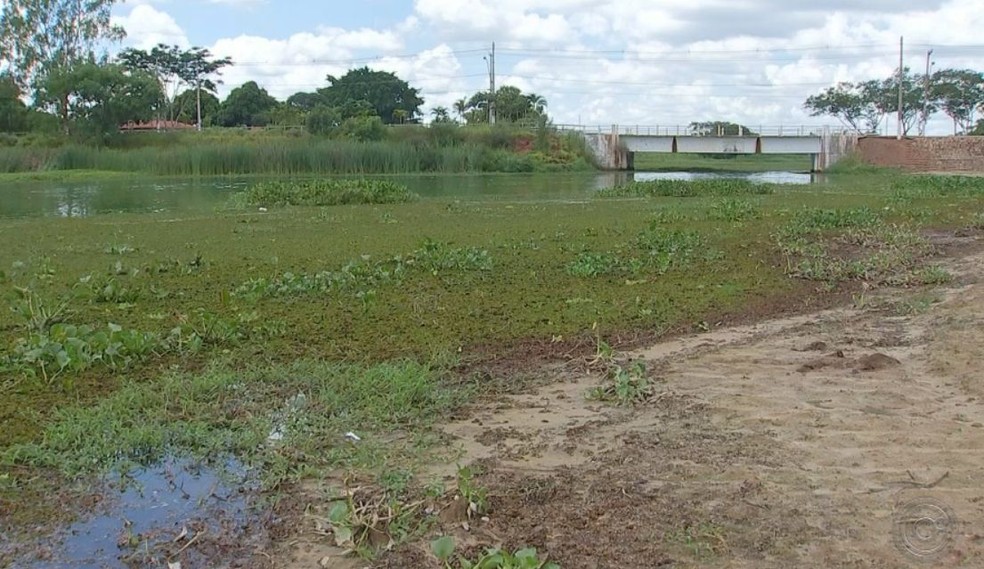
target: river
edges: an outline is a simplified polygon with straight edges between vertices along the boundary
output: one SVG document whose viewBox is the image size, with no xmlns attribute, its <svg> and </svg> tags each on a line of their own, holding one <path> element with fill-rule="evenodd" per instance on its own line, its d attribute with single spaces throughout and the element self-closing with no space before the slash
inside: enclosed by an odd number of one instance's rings
<svg viewBox="0 0 984 569">
<path fill-rule="evenodd" d="M 32 181 L 3 183 L 0 189 L 0 217 L 83 217 L 110 212 L 180 212 L 211 211 L 227 202 L 232 194 L 263 178 L 139 178 L 121 177 L 92 181 Z M 720 178 L 742 178 L 754 181 L 805 185 L 817 182 L 819 177 L 807 173 L 779 172 L 737 173 L 653 172 L 618 173 L 581 173 L 525 174 L 410 175 L 386 177 L 405 184 L 413 191 L 426 198 L 466 200 L 566 200 L 590 198 L 593 192 L 632 180 Z"/>
</svg>

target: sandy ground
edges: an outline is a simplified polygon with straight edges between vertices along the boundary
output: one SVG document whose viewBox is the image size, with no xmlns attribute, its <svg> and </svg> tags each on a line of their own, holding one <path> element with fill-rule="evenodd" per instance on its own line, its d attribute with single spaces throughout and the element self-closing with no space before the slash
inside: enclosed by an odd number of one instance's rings
<svg viewBox="0 0 984 569">
<path fill-rule="evenodd" d="M 584 395 L 602 380 L 584 361 L 543 372 L 558 380 L 524 394 L 503 396 L 444 428 L 464 449 L 463 463 L 474 463 L 485 471 L 477 480 L 490 491 L 488 521 L 447 518 L 435 533 L 450 533 L 472 550 L 489 545 L 534 546 L 566 569 L 682 567 L 984 567 L 984 335 L 984 254 L 952 261 L 956 284 L 933 291 L 873 291 L 850 307 L 687 337 L 625 355 L 646 365 L 657 385 L 648 401 L 630 408 L 589 401 Z M 399 548 L 376 563 L 377 567 L 438 567 L 423 541 Z M 314 567 L 328 550 L 309 547 L 287 567 Z M 368 566 L 365 562 L 329 558 L 322 566 L 346 569 Z M 452 475 L 453 468 L 435 468 L 434 474 Z"/>
</svg>

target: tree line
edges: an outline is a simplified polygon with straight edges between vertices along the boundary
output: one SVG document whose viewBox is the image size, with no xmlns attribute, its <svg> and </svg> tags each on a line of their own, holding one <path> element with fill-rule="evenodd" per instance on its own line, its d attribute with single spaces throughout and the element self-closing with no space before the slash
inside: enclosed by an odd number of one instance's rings
<svg viewBox="0 0 984 569">
<path fill-rule="evenodd" d="M 977 120 L 977 112 L 984 112 L 984 72 L 967 69 L 943 69 L 930 74 L 916 74 L 906 67 L 901 75 L 896 71 L 891 77 L 857 82 L 842 82 L 808 98 L 803 106 L 813 116 L 829 116 L 837 118 L 846 126 L 861 133 L 878 133 L 887 117 L 899 115 L 899 96 L 901 79 L 903 133 L 907 135 L 915 128 L 924 134 L 926 124 L 933 115 L 942 112 L 952 120 L 955 134 L 984 134 L 984 120 Z"/>
</svg>

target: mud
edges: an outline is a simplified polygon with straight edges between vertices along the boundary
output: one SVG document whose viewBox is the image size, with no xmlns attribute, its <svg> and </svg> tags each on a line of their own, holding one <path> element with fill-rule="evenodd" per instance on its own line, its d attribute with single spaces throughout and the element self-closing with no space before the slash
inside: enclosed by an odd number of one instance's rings
<svg viewBox="0 0 984 569">
<path fill-rule="evenodd" d="M 38 528 L 43 534 L 16 544 L 0 544 L 0 565 L 30 569 L 106 569 L 200 567 L 239 567 L 262 568 L 270 566 L 270 560 L 257 552 L 269 547 L 268 530 L 273 520 L 253 508 L 255 485 L 250 482 L 242 466 L 233 461 L 218 468 L 187 460 L 168 459 L 154 467 L 111 476 L 99 487 L 89 492 L 84 513 L 77 521 L 48 535 L 49 528 Z"/>
<path fill-rule="evenodd" d="M 984 566 L 984 375 L 984 255 L 976 254 L 949 263 L 958 285 L 937 291 L 941 300 L 921 312 L 902 316 L 884 308 L 920 291 L 882 289 L 872 293 L 871 309 L 839 308 L 673 339 L 624 355 L 657 370 L 653 396 L 637 406 L 619 407 L 590 401 L 584 396 L 604 379 L 572 359 L 565 370 L 545 370 L 537 388 L 502 395 L 443 427 L 470 460 L 485 469 L 477 481 L 490 491 L 488 521 L 440 524 L 429 535 L 451 534 L 470 552 L 488 546 L 533 547 L 566 569 L 681 567 L 804 567 L 867 568 Z M 381 557 L 375 567 L 439 567 L 423 539 Z M 435 467 L 431 474 L 453 476 L 449 467 Z"/>
</svg>

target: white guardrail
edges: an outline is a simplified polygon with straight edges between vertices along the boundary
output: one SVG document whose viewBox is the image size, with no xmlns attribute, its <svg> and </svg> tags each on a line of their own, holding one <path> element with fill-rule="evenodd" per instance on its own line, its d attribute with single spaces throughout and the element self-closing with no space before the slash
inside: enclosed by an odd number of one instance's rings
<svg viewBox="0 0 984 569">
<path fill-rule="evenodd" d="M 688 125 L 581 125 L 562 124 L 553 126 L 558 130 L 579 132 L 587 134 L 610 134 L 648 136 L 789 136 L 826 136 L 853 133 L 848 128 L 811 125 L 776 125 L 750 126 L 751 131 L 745 130 L 741 133 L 733 133 L 726 134 L 712 130 L 708 131 L 696 131 Z"/>
</svg>

